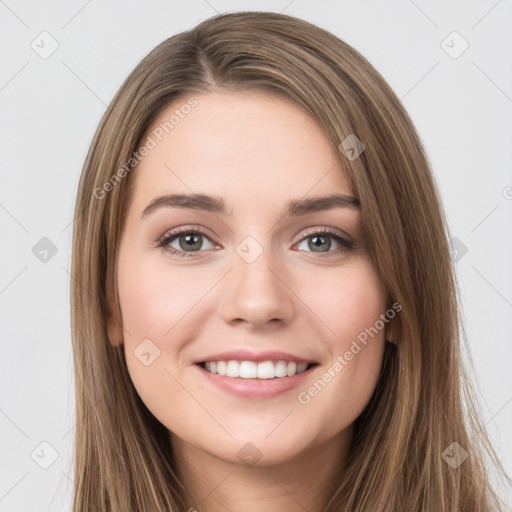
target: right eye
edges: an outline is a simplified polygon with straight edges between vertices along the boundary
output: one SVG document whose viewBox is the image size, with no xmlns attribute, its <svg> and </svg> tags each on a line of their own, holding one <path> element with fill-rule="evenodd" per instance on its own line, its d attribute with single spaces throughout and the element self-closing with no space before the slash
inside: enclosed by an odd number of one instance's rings
<svg viewBox="0 0 512 512">
<path fill-rule="evenodd" d="M 196 228 L 180 228 L 166 234 L 158 243 L 158 247 L 161 247 L 172 254 L 182 257 L 194 257 L 196 252 L 202 252 L 201 250 L 204 240 L 206 240 L 213 246 L 209 249 L 213 248 L 214 244 L 204 232 Z"/>
</svg>

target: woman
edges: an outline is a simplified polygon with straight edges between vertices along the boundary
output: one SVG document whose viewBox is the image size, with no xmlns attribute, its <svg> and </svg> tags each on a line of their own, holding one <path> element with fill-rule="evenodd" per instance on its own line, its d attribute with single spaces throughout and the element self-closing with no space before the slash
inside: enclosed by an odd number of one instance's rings
<svg viewBox="0 0 512 512">
<path fill-rule="evenodd" d="M 130 74 L 103 117 L 84 165 L 77 198 L 73 246 L 72 317 L 77 414 L 74 510 L 129 510 L 446 511 L 487 511 L 500 505 L 488 481 L 482 453 L 485 449 L 499 465 L 478 421 L 469 384 L 460 363 L 457 295 L 445 221 L 433 178 L 417 133 L 398 99 L 375 69 L 356 51 L 330 33 L 297 18 L 273 13 L 241 12 L 216 16 L 159 44 Z"/>
</svg>

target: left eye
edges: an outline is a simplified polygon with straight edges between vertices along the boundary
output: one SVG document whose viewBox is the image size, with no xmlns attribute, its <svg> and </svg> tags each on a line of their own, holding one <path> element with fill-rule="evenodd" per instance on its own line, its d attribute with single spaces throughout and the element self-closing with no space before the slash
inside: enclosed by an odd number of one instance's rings
<svg viewBox="0 0 512 512">
<path fill-rule="evenodd" d="M 350 243 L 337 235 L 324 232 L 319 232 L 317 233 L 311 234 L 306 237 L 299 242 L 298 247 L 304 244 L 307 244 L 307 248 L 313 252 L 319 253 L 323 254 L 331 252 L 332 242 L 333 239 L 338 246 L 350 247 Z M 326 249 L 325 251 L 322 249 Z"/>
<path fill-rule="evenodd" d="M 170 233 L 162 238 L 158 246 L 173 254 L 183 257 L 194 257 L 196 253 L 204 249 L 203 242 L 207 240 L 211 247 L 206 247 L 207 250 L 215 247 L 215 245 L 206 234 L 199 230 L 193 229 L 189 229 L 176 232 Z M 302 251 L 315 253 L 321 256 L 338 253 L 344 249 L 352 249 L 354 243 L 345 239 L 333 232 L 324 230 L 309 234 L 296 244 Z M 339 247 L 332 248 L 332 239 Z M 307 244 L 307 249 L 304 248 L 304 244 Z"/>
</svg>

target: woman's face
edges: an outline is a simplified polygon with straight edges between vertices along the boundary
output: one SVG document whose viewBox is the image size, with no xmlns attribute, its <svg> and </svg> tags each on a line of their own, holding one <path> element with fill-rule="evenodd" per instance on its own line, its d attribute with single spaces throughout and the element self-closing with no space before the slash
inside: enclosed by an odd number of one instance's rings
<svg viewBox="0 0 512 512">
<path fill-rule="evenodd" d="M 135 388 L 152 414 L 169 429 L 174 443 L 238 464 L 274 464 L 292 459 L 309 449 L 350 438 L 351 425 L 367 404 L 375 388 L 384 350 L 385 291 L 368 251 L 361 216 L 342 166 L 344 158 L 310 116 L 293 103 L 278 97 L 255 91 L 243 93 L 211 93 L 195 96 L 197 103 L 193 108 L 182 108 L 186 100 L 176 102 L 161 112 L 144 137 L 145 155 L 133 173 L 134 189 L 120 243 L 117 278 L 123 330 L 111 318 L 109 325 L 113 345 L 122 339 L 129 372 Z M 338 203 L 315 199 L 339 195 Z"/>
</svg>

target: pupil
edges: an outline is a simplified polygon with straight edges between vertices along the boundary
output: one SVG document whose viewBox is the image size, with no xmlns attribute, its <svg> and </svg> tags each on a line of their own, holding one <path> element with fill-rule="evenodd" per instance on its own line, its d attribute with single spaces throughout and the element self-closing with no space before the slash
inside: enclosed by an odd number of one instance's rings
<svg viewBox="0 0 512 512">
<path fill-rule="evenodd" d="M 330 247 L 331 243 L 330 238 L 322 236 L 314 236 L 310 238 L 309 247 L 311 249 L 315 252 L 322 252 L 317 250 L 319 249 L 317 248 L 322 248 L 322 245 L 326 246 L 327 251 Z"/>
</svg>

